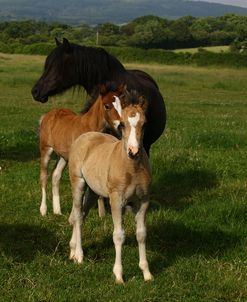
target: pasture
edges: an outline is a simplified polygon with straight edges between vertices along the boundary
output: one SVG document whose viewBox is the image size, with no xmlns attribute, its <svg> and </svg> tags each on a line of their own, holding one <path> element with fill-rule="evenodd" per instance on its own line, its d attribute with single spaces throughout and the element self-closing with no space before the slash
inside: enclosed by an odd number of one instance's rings
<svg viewBox="0 0 247 302">
<path fill-rule="evenodd" d="M 154 281 L 145 283 L 138 267 L 138 251 L 135 236 L 135 225 L 131 213 L 124 216 L 126 239 L 123 248 L 124 286 L 115 285 L 112 271 L 115 251 L 112 239 L 112 222 L 109 213 L 103 221 L 98 217 L 97 209 L 91 210 L 82 233 L 82 241 L 85 257 L 82 266 L 69 261 L 69 244 L 72 228 L 68 222 L 72 200 L 67 168 L 61 183 L 61 204 L 63 216 L 56 216 L 52 214 L 50 185 L 48 196 L 48 215 L 41 218 L 39 211 L 41 196 L 39 181 L 39 157 L 37 131 L 40 115 L 55 107 L 66 107 L 79 112 L 86 95 L 76 90 L 54 98 L 44 105 L 32 101 L 30 89 L 40 75 L 45 57 L 0 54 L 0 115 L 1 119 L 0 138 L 0 291 L 1 301 L 184 301 L 247 301 L 247 112 L 247 69 L 222 69 L 176 66 L 127 64 L 128 68 L 139 68 L 148 72 L 156 79 L 166 102 L 168 118 L 166 132 L 151 148 L 151 163 L 153 171 L 151 202 L 147 217 L 147 255 Z M 55 156 L 50 165 L 55 164 Z"/>
</svg>

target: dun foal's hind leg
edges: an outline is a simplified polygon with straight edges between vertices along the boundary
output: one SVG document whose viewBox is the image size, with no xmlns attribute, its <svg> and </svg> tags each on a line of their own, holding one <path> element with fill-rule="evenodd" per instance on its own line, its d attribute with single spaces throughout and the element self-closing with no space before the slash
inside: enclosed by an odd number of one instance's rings
<svg viewBox="0 0 247 302">
<path fill-rule="evenodd" d="M 139 266 L 140 268 L 143 272 L 144 279 L 145 281 L 152 280 L 153 278 L 149 270 L 149 268 L 146 256 L 146 243 L 145 245 L 146 237 L 146 228 L 145 221 L 146 211 L 148 207 L 149 203 L 149 202 L 146 201 L 141 203 L 135 217 L 136 223 L 136 236 L 138 244 L 139 250 Z"/>
<path fill-rule="evenodd" d="M 98 209 L 99 217 L 101 218 L 105 217 L 105 210 L 104 197 L 100 196 L 98 198 Z"/>
<path fill-rule="evenodd" d="M 98 199 L 98 195 L 92 191 L 90 187 L 87 187 L 87 189 L 84 196 L 83 201 L 83 211 L 82 209 L 83 217 L 83 221 L 86 218 L 90 210 L 96 203 Z"/>
<path fill-rule="evenodd" d="M 113 272 L 115 275 L 116 279 L 116 283 L 120 284 L 124 283 L 122 275 L 122 273 L 123 275 L 121 254 L 122 250 L 122 245 L 124 241 L 125 237 L 124 231 L 122 225 L 122 200 L 118 193 L 116 192 L 112 193 L 110 197 L 110 201 L 112 216 L 114 226 L 113 239 L 115 247 L 115 263 L 113 268 Z"/>
<path fill-rule="evenodd" d="M 54 171 L 52 177 L 52 184 L 53 202 L 53 213 L 56 214 L 61 215 L 60 199 L 59 190 L 59 186 L 62 173 L 67 163 L 64 158 L 60 157 L 60 158 Z"/>
<path fill-rule="evenodd" d="M 46 215 L 47 211 L 46 194 L 46 190 L 48 174 L 48 165 L 50 158 L 51 155 L 53 151 L 54 150 L 50 147 L 42 147 L 41 145 L 40 150 L 40 156 L 41 154 L 40 163 L 40 180 L 42 192 L 42 199 L 40 207 L 40 212 L 42 216 Z"/>
<path fill-rule="evenodd" d="M 71 176 L 71 181 L 73 200 L 73 205 L 71 213 L 69 218 L 69 222 L 73 225 L 73 229 L 72 236 L 70 242 L 70 259 L 72 259 L 76 262 L 78 263 L 82 263 L 83 259 L 83 251 L 81 245 L 81 228 L 82 220 L 81 203 L 82 197 L 84 193 L 85 182 L 83 178 L 80 178 L 75 176 Z"/>
</svg>

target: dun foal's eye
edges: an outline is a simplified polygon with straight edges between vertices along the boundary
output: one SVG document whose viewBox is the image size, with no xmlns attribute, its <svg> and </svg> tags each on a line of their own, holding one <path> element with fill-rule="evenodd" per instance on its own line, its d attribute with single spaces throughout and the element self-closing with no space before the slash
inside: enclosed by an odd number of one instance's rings
<svg viewBox="0 0 247 302">
<path fill-rule="evenodd" d="M 104 104 L 105 111 L 106 110 L 110 110 L 111 109 L 111 105 L 109 104 Z"/>
</svg>

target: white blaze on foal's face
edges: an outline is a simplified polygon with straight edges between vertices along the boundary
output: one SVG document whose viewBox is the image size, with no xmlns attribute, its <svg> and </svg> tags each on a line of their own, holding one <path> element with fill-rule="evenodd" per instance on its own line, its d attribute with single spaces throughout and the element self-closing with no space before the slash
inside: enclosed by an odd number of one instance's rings
<svg viewBox="0 0 247 302">
<path fill-rule="evenodd" d="M 122 109 L 121 102 L 119 98 L 120 97 L 114 96 L 115 101 L 113 102 L 112 103 L 115 109 L 118 113 L 121 118 L 122 115 Z M 115 129 L 119 129 L 118 128 L 120 124 L 120 120 L 114 120 L 113 122 Z"/>
<path fill-rule="evenodd" d="M 141 113 L 137 112 L 135 114 L 128 117 L 128 121 L 130 126 L 130 131 L 127 144 L 127 150 L 128 154 L 132 155 L 136 155 L 138 153 L 139 149 L 139 143 L 137 137 L 137 126 L 140 119 L 140 114 Z"/>
</svg>

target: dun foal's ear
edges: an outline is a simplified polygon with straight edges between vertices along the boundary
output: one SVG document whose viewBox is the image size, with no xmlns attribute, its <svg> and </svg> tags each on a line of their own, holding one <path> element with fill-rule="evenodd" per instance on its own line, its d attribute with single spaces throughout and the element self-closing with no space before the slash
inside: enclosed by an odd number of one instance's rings
<svg viewBox="0 0 247 302">
<path fill-rule="evenodd" d="M 63 46 L 66 52 L 71 52 L 72 50 L 72 48 L 70 42 L 65 38 L 63 38 Z"/>
<path fill-rule="evenodd" d="M 123 93 L 126 88 L 126 84 L 125 86 L 123 83 L 119 85 L 118 86 L 116 90 L 119 94 Z"/>
<path fill-rule="evenodd" d="M 56 46 L 60 46 L 62 43 L 55 37 Z"/>
<path fill-rule="evenodd" d="M 126 96 L 130 96 L 130 94 L 127 88 L 127 87 L 126 83 L 123 87 L 123 92 L 125 95 Z"/>
<path fill-rule="evenodd" d="M 144 111 L 146 111 L 148 106 L 148 102 L 145 96 L 141 95 L 140 97 L 139 95 L 138 101 L 141 107 Z"/>
</svg>

